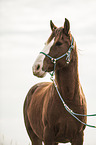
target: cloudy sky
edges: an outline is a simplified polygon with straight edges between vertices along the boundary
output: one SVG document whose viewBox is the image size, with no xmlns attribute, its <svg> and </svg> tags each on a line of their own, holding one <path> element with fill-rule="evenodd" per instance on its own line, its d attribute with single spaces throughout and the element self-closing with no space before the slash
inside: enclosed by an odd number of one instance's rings
<svg viewBox="0 0 96 145">
<path fill-rule="evenodd" d="M 25 144 L 30 142 L 26 132 L 23 120 L 23 103 L 26 95 L 31 86 L 38 82 L 43 81 L 50 81 L 49 75 L 42 79 L 36 78 L 32 73 L 32 66 L 38 54 L 43 47 L 45 42 L 49 36 L 51 32 L 49 24 L 50 20 L 52 19 L 56 26 L 63 26 L 65 17 L 69 19 L 71 27 L 71 31 L 76 41 L 79 52 L 79 72 L 81 83 L 83 87 L 84 92 L 86 96 L 88 107 L 88 113 L 96 113 L 96 79 L 96 64 L 95 66 L 96 60 L 96 1 L 94 0 L 60 0 L 0 0 L 0 134 L 5 136 L 21 144 Z M 96 129 L 87 128 L 85 132 L 85 138 L 84 145 L 96 145 Z M 96 125 L 96 118 L 89 119 L 88 118 L 88 123 Z"/>
</svg>

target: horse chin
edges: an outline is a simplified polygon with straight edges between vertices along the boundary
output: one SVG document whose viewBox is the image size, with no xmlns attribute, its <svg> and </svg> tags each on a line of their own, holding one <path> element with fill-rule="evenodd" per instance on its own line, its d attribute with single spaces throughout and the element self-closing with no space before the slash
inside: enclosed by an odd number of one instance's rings
<svg viewBox="0 0 96 145">
<path fill-rule="evenodd" d="M 45 77 L 47 72 L 43 71 L 41 72 L 36 72 L 38 73 L 33 72 L 33 75 L 37 77 L 41 78 Z"/>
</svg>

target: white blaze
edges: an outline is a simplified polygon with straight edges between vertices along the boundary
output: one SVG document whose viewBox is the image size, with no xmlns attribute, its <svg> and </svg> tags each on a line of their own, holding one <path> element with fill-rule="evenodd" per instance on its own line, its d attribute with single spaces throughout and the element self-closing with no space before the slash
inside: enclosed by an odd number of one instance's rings
<svg viewBox="0 0 96 145">
<path fill-rule="evenodd" d="M 34 75 L 39 76 L 37 77 L 41 77 L 45 76 L 45 73 L 47 72 L 42 71 L 43 63 L 43 59 L 44 61 L 45 55 L 43 54 L 39 54 L 33 65 L 33 67 L 32 67 Z M 50 48 L 51 48 L 54 42 L 53 38 L 52 40 L 48 45 L 46 42 L 45 46 L 42 51 L 43 52 L 47 54 L 50 52 Z"/>
</svg>

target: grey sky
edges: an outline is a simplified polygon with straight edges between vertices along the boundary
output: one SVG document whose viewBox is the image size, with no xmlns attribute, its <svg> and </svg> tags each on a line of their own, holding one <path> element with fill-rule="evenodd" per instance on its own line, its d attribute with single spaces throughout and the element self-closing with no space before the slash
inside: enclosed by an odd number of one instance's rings
<svg viewBox="0 0 96 145">
<path fill-rule="evenodd" d="M 79 0 L 81 1 L 73 0 L 74 1 L 68 0 L 8 0 L 1 0 L 0 3 L 0 133 L 12 139 L 22 143 L 29 142 L 29 139 L 26 132 L 23 121 L 23 102 L 26 95 L 31 86 L 38 82 L 43 81 L 50 81 L 49 75 L 42 79 L 37 78 L 33 76 L 32 71 L 32 65 L 35 59 L 40 51 L 44 46 L 44 44 L 51 32 L 49 22 L 51 18 L 57 26 L 62 26 L 64 22 L 65 17 L 69 19 L 71 27 L 71 31 L 76 40 L 79 51 L 79 71 L 81 83 L 86 96 L 88 107 L 88 113 L 96 113 L 96 104 L 95 106 L 96 98 L 96 66 L 96 27 L 96 0 Z M 87 128 L 85 132 L 85 140 L 84 145 L 96 145 L 96 129 Z M 96 125 L 96 119 L 88 119 L 88 123 Z"/>
</svg>

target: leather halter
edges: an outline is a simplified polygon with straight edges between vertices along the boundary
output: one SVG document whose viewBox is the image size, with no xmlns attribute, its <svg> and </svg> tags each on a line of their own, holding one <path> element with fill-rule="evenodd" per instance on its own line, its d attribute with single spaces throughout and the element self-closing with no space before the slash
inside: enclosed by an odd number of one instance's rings
<svg viewBox="0 0 96 145">
<path fill-rule="evenodd" d="M 72 38 L 71 45 L 66 53 L 57 58 L 54 58 L 47 54 L 43 52 L 39 52 L 50 58 L 51 61 L 55 64 L 57 60 L 58 60 L 66 56 L 68 57 L 66 57 L 67 63 L 68 65 L 70 61 L 70 55 L 73 48 L 74 48 L 73 43 L 73 36 Z"/>
</svg>

